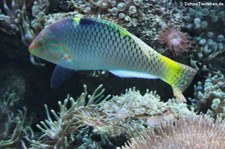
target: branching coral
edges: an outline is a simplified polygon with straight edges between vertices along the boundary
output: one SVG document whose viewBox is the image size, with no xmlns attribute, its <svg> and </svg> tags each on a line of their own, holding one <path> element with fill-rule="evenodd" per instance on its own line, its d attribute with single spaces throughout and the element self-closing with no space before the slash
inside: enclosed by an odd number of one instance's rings
<svg viewBox="0 0 225 149">
<path fill-rule="evenodd" d="M 208 114 L 214 117 L 222 117 L 224 120 L 225 116 L 225 80 L 224 75 L 220 72 L 218 72 L 214 75 L 210 74 L 204 82 L 197 82 L 199 83 L 195 86 L 194 99 L 191 99 L 193 105 L 195 109 L 198 113 L 203 112 Z"/>
<path fill-rule="evenodd" d="M 145 131 L 144 133 L 140 133 L 140 137 L 134 138 L 129 143 L 125 145 L 122 149 L 153 149 L 158 148 L 156 149 L 161 149 L 168 148 L 166 149 L 181 148 L 191 148 L 195 149 L 200 148 L 216 148 L 220 149 L 225 148 L 225 142 L 224 144 L 225 134 L 224 130 L 225 128 L 225 121 L 221 121 L 218 118 L 214 124 L 214 119 L 209 117 L 200 115 L 201 116 L 189 115 L 189 116 L 167 123 L 162 124 L 153 130 L 150 129 Z"/>
<path fill-rule="evenodd" d="M 2 133 L 0 137 L 1 138 L 0 145 L 0 149 L 1 147 L 5 148 L 14 147 L 20 147 L 25 145 L 24 140 L 26 135 L 25 122 L 26 113 L 26 109 L 23 110 L 25 110 L 25 114 L 24 115 L 22 111 L 19 111 L 18 115 L 14 116 L 15 115 L 8 115 L 9 117 L 7 118 L 9 118 L 7 122 L 5 122 L 6 124 L 6 128 L 2 129 L 5 131 L 0 133 Z"/>
<path fill-rule="evenodd" d="M 7 128 L 9 124 L 6 122 L 9 122 L 13 120 L 11 119 L 15 116 L 13 111 L 13 106 L 20 100 L 16 93 L 15 94 L 15 90 L 8 88 L 3 95 L 3 97 L 0 101 L 1 105 L 0 103 L 0 121 L 3 122 L 5 121 L 5 123 L 1 123 L 0 126 L 1 130 L 7 130 L 5 131 L 9 130 Z M 0 137 L 2 133 L 3 137 L 2 135 L 3 138 L 4 134 L 8 134 L 7 132 L 5 133 L 1 132 L 0 135 Z"/>
<path fill-rule="evenodd" d="M 23 111 L 19 110 L 15 111 L 15 109 L 13 108 L 18 101 L 19 99 L 17 95 L 14 90 L 7 90 L 0 101 L 0 122 L 1 120 L 0 129 L 0 148 L 15 148 L 26 147 L 26 138 L 28 137 L 32 137 L 32 134 L 33 132 L 28 125 L 25 124 L 26 112 L 27 112 L 26 108 L 23 108 Z"/>
<path fill-rule="evenodd" d="M 11 34 L 15 34 L 18 32 L 20 32 L 23 43 L 27 44 L 32 41 L 32 40 L 34 37 L 34 33 L 31 28 L 27 12 L 27 9 L 28 1 L 24 0 L 13 0 L 6 2 L 6 0 L 4 0 L 3 3 L 3 11 L 6 13 L 1 12 L 0 16 L 0 20 L 1 24 L 0 29 L 1 29 L 7 33 Z"/>
<path fill-rule="evenodd" d="M 59 101 L 59 105 L 60 109 L 59 113 L 58 113 L 53 110 L 51 110 L 51 112 L 54 117 L 55 118 L 51 118 L 49 111 L 46 105 L 45 104 L 45 108 L 47 113 L 47 120 L 41 122 L 41 125 L 37 125 L 37 126 L 43 133 L 37 141 L 31 140 L 33 148 L 34 147 L 47 148 L 53 148 L 51 147 L 58 148 L 67 148 L 76 140 L 76 136 L 78 136 L 80 132 L 79 132 L 81 128 L 87 126 L 91 126 L 95 127 L 99 123 L 101 118 L 99 113 L 93 109 L 91 109 L 91 107 L 95 107 L 94 103 L 99 101 L 100 100 L 105 100 L 110 97 L 108 96 L 103 99 L 104 88 L 103 90 L 101 85 L 96 89 L 92 95 L 88 95 L 86 86 L 84 86 L 85 91 L 81 95 L 76 101 L 72 98 L 68 96 L 64 101 L 63 103 Z M 87 104 L 85 101 L 87 97 L 88 99 Z M 68 102 L 70 102 L 70 106 L 68 106 Z"/>
<path fill-rule="evenodd" d="M 43 28 L 43 24 L 41 25 L 44 16 L 48 6 L 49 5 L 48 0 L 39 0 L 33 1 L 35 0 L 30 1 L 26 0 L 12 0 L 8 1 L 4 0 L 3 3 L 3 7 L 1 12 L 0 10 L 0 20 L 1 26 L 0 24 L 0 29 L 9 34 L 15 34 L 19 32 L 20 32 L 21 37 L 22 41 L 25 45 L 29 45 L 34 38 L 35 38 L 35 34 L 36 34 Z M 33 4 L 32 10 L 32 14 L 35 18 L 32 22 L 31 20 L 31 15 L 28 15 L 29 10 L 28 6 L 32 5 L 30 4 Z"/>
</svg>

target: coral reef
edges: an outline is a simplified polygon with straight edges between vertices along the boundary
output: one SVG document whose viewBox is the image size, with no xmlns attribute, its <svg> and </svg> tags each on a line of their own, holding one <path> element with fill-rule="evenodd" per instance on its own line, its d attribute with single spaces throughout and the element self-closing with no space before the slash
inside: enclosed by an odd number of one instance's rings
<svg viewBox="0 0 225 149">
<path fill-rule="evenodd" d="M 101 84 L 94 92 L 92 95 L 88 95 L 86 86 L 84 86 L 85 91 L 76 101 L 72 98 L 68 96 L 63 103 L 59 102 L 60 112 L 50 111 L 55 118 L 50 118 L 50 113 L 46 105 L 45 106 L 47 114 L 47 120 L 41 122 L 41 125 L 36 126 L 42 131 L 42 135 L 36 140 L 30 140 L 32 147 L 49 148 L 67 148 L 74 147 L 97 148 L 101 148 L 105 145 L 109 146 L 123 145 L 114 142 L 114 138 L 123 138 L 126 140 L 132 137 L 134 137 L 137 132 L 143 131 L 146 127 L 153 128 L 162 122 L 173 120 L 193 113 L 188 110 L 186 104 L 179 102 L 179 103 L 175 100 L 171 100 L 166 103 L 160 101 L 160 97 L 154 92 L 147 91 L 143 97 L 138 90 L 132 89 L 127 90 L 126 93 L 120 96 L 115 96 L 108 100 L 110 95 L 103 99 L 104 88 L 103 90 Z M 68 104 L 70 101 L 70 107 Z M 75 144 L 74 142 L 80 142 Z"/>
<path fill-rule="evenodd" d="M 196 86 L 195 84 L 194 91 L 194 99 L 189 99 L 191 100 L 193 105 L 192 105 L 196 111 L 196 112 L 200 113 L 202 112 L 207 114 L 215 118 L 218 117 L 223 117 L 221 118 L 225 119 L 225 80 L 224 75 L 220 72 L 215 73 L 217 74 L 209 74 L 207 78 L 204 82 L 201 82 L 199 81 Z"/>
<path fill-rule="evenodd" d="M 140 133 L 140 137 L 132 138 L 130 142 L 121 149 L 137 149 L 152 148 L 150 149 L 159 148 L 161 149 L 166 148 L 170 149 L 175 148 L 216 148 L 220 149 L 225 148 L 224 137 L 225 139 L 225 131 L 224 133 L 225 125 L 225 121 L 217 120 L 214 124 L 214 119 L 206 116 L 201 116 L 190 115 L 188 116 L 172 122 L 162 124 L 153 130 L 147 130 L 143 133 Z"/>
<path fill-rule="evenodd" d="M 224 55 L 225 50 L 225 42 L 224 37 L 225 31 L 223 27 L 221 27 L 221 25 L 225 26 L 225 14 L 224 7 L 222 6 L 216 6 L 218 7 L 210 6 L 193 6 L 187 8 L 186 11 L 184 18 L 185 23 L 184 27 L 195 37 L 195 41 L 198 45 L 198 46 L 195 51 L 192 52 L 190 58 L 191 56 L 191 62 L 192 66 L 199 70 L 205 71 L 209 69 L 214 69 L 213 62 L 214 61 L 218 62 L 218 56 L 223 55 Z M 214 0 L 214 2 L 219 2 L 216 0 Z"/>
</svg>

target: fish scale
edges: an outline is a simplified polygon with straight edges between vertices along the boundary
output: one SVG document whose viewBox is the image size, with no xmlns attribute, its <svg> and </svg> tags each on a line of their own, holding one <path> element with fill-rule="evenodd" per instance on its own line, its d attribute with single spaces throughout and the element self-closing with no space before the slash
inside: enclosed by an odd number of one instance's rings
<svg viewBox="0 0 225 149">
<path fill-rule="evenodd" d="M 110 28 L 107 26 L 101 25 L 101 27 L 100 27 L 95 24 L 93 25 L 89 24 L 88 23 L 89 27 L 83 26 L 77 29 L 81 31 L 79 32 L 83 32 L 80 40 L 84 42 L 86 37 L 87 39 L 87 43 L 94 45 L 97 43 L 97 45 L 95 49 L 90 48 L 92 47 L 87 48 L 80 46 L 82 47 L 70 47 L 73 49 L 78 49 L 78 51 L 84 51 L 83 54 L 87 56 L 90 56 L 86 54 L 90 51 L 95 51 L 97 54 L 99 49 L 99 53 L 104 53 L 105 48 L 102 47 L 107 47 L 107 45 L 106 45 L 109 41 L 108 42 L 106 37 L 106 40 L 103 35 L 105 30 L 109 30 L 112 32 L 108 35 L 111 39 L 111 43 L 112 42 L 114 46 L 110 48 L 106 48 L 112 58 L 110 59 L 115 60 L 116 57 L 120 63 L 115 64 L 118 66 L 118 65 L 122 67 L 122 69 L 127 68 L 133 68 L 134 70 L 138 70 L 140 63 L 138 63 L 138 59 L 144 59 L 145 57 L 143 56 L 140 58 L 141 54 L 135 54 L 139 52 L 136 51 L 141 51 L 137 45 L 129 36 L 123 37 L 119 36 L 119 32 L 113 32 L 112 28 Z M 127 51 L 128 55 L 127 57 L 123 55 L 121 55 L 121 51 Z M 129 58 L 129 54 L 131 54 L 132 58 L 130 61 L 124 61 L 128 56 Z M 99 54 L 98 58 L 102 60 L 103 59 L 105 59 L 104 55 Z M 78 45 L 75 43 L 68 43 L 71 45 Z M 141 62 L 141 66 L 147 65 L 142 63 Z M 96 42 L 95 38 L 99 40 L 99 42 Z M 95 33 L 95 36 L 91 36 L 91 35 Z M 85 45 L 83 42 L 81 45 Z M 83 56 L 81 55 L 77 55 L 77 57 L 79 56 Z M 86 49 L 85 51 L 81 49 Z M 121 63 L 123 64 L 121 66 L 120 62 Z M 115 61 L 112 62 L 115 63 Z"/>
<path fill-rule="evenodd" d="M 121 77 L 128 77 L 145 78 L 149 79 L 154 78 L 159 78 L 171 85 L 175 96 L 179 99 L 186 101 L 182 93 L 188 86 L 194 78 L 196 71 L 192 68 L 176 62 L 160 54 L 138 38 L 120 26 L 104 20 L 85 18 L 73 18 L 69 17 L 56 22 L 42 30 L 41 32 L 29 47 L 31 53 L 39 57 L 65 68 L 57 68 L 53 71 L 59 73 L 59 69 L 87 70 L 108 70 L 114 74 Z M 59 77 L 55 77 L 53 72 L 53 77 L 60 81 Z M 53 48 L 52 44 L 57 45 Z"/>
</svg>

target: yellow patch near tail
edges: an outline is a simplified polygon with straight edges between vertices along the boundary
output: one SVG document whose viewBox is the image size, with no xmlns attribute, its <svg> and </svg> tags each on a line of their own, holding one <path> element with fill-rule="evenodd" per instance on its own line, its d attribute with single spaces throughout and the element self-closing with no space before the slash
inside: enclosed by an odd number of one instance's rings
<svg viewBox="0 0 225 149">
<path fill-rule="evenodd" d="M 173 93 L 176 98 L 182 101 L 186 102 L 186 100 L 182 93 L 184 89 L 189 83 L 185 81 L 187 73 L 187 72 L 184 70 L 188 68 L 186 67 L 182 67 L 184 66 L 164 56 L 160 55 L 159 58 L 162 63 L 164 71 L 162 76 L 164 81 L 165 81 L 169 84 L 170 84 L 173 90 Z"/>
<path fill-rule="evenodd" d="M 163 64 L 165 68 L 164 70 L 164 74 L 163 77 L 165 81 L 171 85 L 172 85 L 177 81 L 175 80 L 180 79 L 180 76 L 178 74 L 180 73 L 181 69 L 182 69 L 180 65 L 174 61 L 164 56 L 160 55 L 159 58 L 160 60 Z M 173 77 L 172 77 L 170 76 L 175 76 Z M 175 77 L 176 77 L 177 78 L 173 78 Z"/>
</svg>

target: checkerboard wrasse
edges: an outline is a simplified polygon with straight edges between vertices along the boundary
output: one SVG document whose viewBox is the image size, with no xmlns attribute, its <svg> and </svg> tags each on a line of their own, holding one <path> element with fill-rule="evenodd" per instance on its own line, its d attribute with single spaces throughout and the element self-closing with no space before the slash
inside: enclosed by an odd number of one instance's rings
<svg viewBox="0 0 225 149">
<path fill-rule="evenodd" d="M 69 17 L 58 21 L 44 28 L 39 34 L 29 47 L 29 51 L 34 55 L 57 65 L 53 72 L 51 80 L 51 85 L 53 88 L 58 86 L 67 78 L 72 75 L 73 71 L 71 70 L 107 70 L 117 76 L 128 78 L 137 78 L 154 79 L 158 78 L 171 85 L 175 97 L 185 102 L 186 100 L 182 93 L 189 85 L 192 81 L 196 73 L 196 70 L 190 67 L 174 61 L 160 54 L 153 49 L 137 37 L 121 27 L 105 20 L 89 18 L 75 18 Z"/>
</svg>

